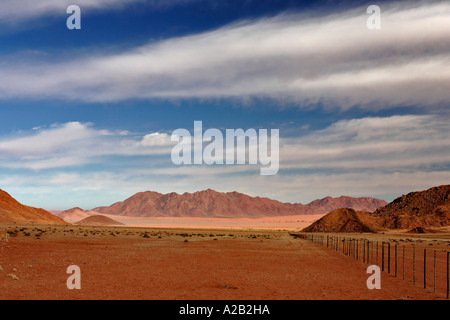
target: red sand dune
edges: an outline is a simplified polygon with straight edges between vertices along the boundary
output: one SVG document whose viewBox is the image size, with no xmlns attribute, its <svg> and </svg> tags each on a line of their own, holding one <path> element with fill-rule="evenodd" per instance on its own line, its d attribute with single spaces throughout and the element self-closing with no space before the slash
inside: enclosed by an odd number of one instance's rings
<svg viewBox="0 0 450 320">
<path fill-rule="evenodd" d="M 88 210 L 86 211 L 78 207 L 74 207 L 76 208 L 69 209 L 61 212 L 57 214 L 56 215 L 66 221 L 71 223 L 79 221 L 94 215 L 98 215 L 99 213 L 97 212 Z"/>
<path fill-rule="evenodd" d="M 91 226 L 117 226 L 124 225 L 124 224 L 102 215 L 95 215 L 86 218 L 82 220 L 75 223 L 76 225 Z"/>
<path fill-rule="evenodd" d="M 97 216 L 92 216 L 82 219 L 84 220 L 79 221 L 75 224 L 82 226 L 123 226 L 124 224 L 122 223 L 107 217 L 100 215 L 95 215 Z"/>
</svg>

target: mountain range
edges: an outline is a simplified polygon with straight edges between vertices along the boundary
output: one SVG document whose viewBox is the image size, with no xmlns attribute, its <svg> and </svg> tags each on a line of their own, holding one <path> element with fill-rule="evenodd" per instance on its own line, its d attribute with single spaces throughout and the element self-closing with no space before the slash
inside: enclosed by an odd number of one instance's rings
<svg viewBox="0 0 450 320">
<path fill-rule="evenodd" d="M 101 214 L 135 217 L 190 217 L 213 218 L 247 218 L 300 215 L 317 214 L 324 214 L 339 208 L 353 208 L 357 210 L 373 211 L 380 207 L 387 205 L 386 201 L 372 198 L 355 198 L 342 196 L 338 198 L 327 197 L 323 199 L 317 200 L 305 205 L 300 203 L 293 204 L 289 203 L 284 203 L 266 198 L 252 197 L 242 193 L 234 192 L 222 193 L 209 189 L 204 191 L 180 194 L 175 193 L 163 194 L 149 191 L 138 193 L 127 199 L 107 207 L 99 207 L 91 210 Z"/>
</svg>

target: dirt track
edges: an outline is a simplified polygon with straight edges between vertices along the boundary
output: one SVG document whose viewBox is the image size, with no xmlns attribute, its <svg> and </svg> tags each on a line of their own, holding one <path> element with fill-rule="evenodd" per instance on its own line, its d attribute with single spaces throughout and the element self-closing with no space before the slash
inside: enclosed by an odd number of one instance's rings
<svg viewBox="0 0 450 320">
<path fill-rule="evenodd" d="M 71 226 L 30 228 L 19 232 L 7 242 L 0 242 L 0 294 L 0 299 L 208 299 L 240 300 L 261 299 L 268 300 L 331 299 L 437 299 L 435 295 L 421 288 L 382 273 L 382 290 L 367 290 L 366 283 L 368 276 L 365 265 L 333 251 L 300 239 L 294 239 L 285 232 L 225 231 L 162 230 L 115 228 L 93 228 Z M 66 286 L 68 265 L 78 265 L 81 269 L 81 290 L 68 290 Z M 14 280 L 9 274 L 14 274 L 19 280 Z"/>
</svg>

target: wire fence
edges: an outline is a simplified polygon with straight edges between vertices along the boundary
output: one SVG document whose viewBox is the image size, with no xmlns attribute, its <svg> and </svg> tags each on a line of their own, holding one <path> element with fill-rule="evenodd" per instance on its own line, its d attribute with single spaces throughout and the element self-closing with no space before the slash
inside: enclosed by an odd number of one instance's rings
<svg viewBox="0 0 450 320">
<path fill-rule="evenodd" d="M 327 235 L 307 234 L 303 233 L 296 236 L 301 238 L 323 246 L 368 265 L 376 265 L 380 267 L 381 271 L 385 272 L 397 278 L 411 282 L 415 285 L 420 286 L 432 292 L 438 296 L 449 299 L 450 291 L 449 265 L 450 261 L 450 253 L 448 250 L 436 248 L 434 249 L 415 244 L 402 245 L 395 241 L 374 241 L 364 238 L 341 237 L 332 235 Z"/>
</svg>

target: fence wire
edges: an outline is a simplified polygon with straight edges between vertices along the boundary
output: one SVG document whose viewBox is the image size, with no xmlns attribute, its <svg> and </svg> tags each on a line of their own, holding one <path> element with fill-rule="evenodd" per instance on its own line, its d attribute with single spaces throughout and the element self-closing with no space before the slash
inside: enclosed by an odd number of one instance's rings
<svg viewBox="0 0 450 320">
<path fill-rule="evenodd" d="M 297 236 L 301 238 L 323 246 L 359 261 L 368 265 L 378 265 L 382 271 L 400 279 L 411 282 L 415 285 L 420 286 L 440 297 L 444 297 L 449 300 L 450 288 L 450 274 L 449 270 L 450 266 L 450 251 L 443 249 L 434 249 L 415 244 L 401 245 L 396 241 L 374 241 L 364 238 L 343 237 L 327 235 L 307 234 L 303 233 Z"/>
</svg>

